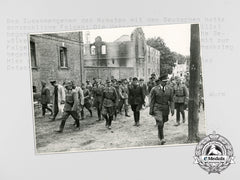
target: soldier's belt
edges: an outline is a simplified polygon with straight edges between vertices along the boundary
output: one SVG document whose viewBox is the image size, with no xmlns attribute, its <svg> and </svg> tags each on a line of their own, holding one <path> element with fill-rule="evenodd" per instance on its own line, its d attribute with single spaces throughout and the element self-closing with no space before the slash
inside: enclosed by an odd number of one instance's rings
<svg viewBox="0 0 240 180">
<path fill-rule="evenodd" d="M 74 105 L 74 102 L 67 102 L 66 100 L 66 103 L 72 106 Z"/>
<path fill-rule="evenodd" d="M 154 103 L 157 105 L 168 105 L 168 103 L 166 104 Z"/>
<path fill-rule="evenodd" d="M 176 97 L 185 97 L 185 95 L 176 95 Z"/>
</svg>

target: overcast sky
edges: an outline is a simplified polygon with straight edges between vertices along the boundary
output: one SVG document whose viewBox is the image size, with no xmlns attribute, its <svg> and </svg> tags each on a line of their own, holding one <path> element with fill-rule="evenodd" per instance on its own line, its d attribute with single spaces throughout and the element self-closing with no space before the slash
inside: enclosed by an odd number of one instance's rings
<svg viewBox="0 0 240 180">
<path fill-rule="evenodd" d="M 183 55 L 189 55 L 190 53 L 190 24 L 178 24 L 176 25 L 170 25 L 148 26 L 141 26 L 145 35 L 146 39 L 154 37 L 160 37 L 164 40 L 166 44 L 171 50 L 172 51 L 174 51 Z M 133 31 L 136 27 L 130 27 L 126 28 L 120 28 L 104 29 L 88 30 L 90 33 L 90 43 L 93 43 L 95 39 L 97 36 L 101 36 L 103 41 L 110 42 L 114 41 L 123 35 L 128 35 L 130 36 Z M 83 31 L 84 37 L 84 43 L 86 40 L 85 36 L 86 30 Z"/>
</svg>

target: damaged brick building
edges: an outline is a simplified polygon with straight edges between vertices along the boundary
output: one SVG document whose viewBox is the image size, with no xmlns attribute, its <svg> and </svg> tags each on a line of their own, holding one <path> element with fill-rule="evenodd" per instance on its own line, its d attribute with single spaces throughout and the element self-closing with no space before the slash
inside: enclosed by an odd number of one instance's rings
<svg viewBox="0 0 240 180">
<path fill-rule="evenodd" d="M 113 42 L 104 42 L 100 36 L 96 37 L 94 43 L 84 45 L 84 72 L 85 78 L 91 80 L 95 77 L 101 78 L 103 80 L 114 78 L 118 79 L 122 79 L 131 77 L 135 77 L 143 78 L 146 82 L 152 73 L 154 73 L 158 76 L 160 73 L 160 52 L 146 44 L 145 36 L 142 28 L 137 28 L 132 32 L 131 36 L 123 35 Z"/>
<path fill-rule="evenodd" d="M 83 36 L 81 31 L 77 32 L 52 33 L 46 34 L 34 34 L 30 35 L 30 51 L 32 74 L 32 83 L 34 92 L 40 92 L 41 88 L 41 80 L 46 81 L 49 87 L 51 87 L 49 83 L 51 79 L 56 81 L 61 84 L 66 81 L 73 80 L 78 86 L 87 79 L 91 80 L 95 77 L 101 78 L 103 80 L 114 78 L 119 79 L 127 78 L 137 76 L 135 77 L 143 78 L 146 82 L 152 73 L 156 73 L 157 77 L 160 73 L 160 52 L 146 44 L 145 36 L 141 28 L 136 28 L 131 35 L 123 35 L 113 42 L 104 42 L 99 35 L 93 44 L 83 44 Z"/>
</svg>

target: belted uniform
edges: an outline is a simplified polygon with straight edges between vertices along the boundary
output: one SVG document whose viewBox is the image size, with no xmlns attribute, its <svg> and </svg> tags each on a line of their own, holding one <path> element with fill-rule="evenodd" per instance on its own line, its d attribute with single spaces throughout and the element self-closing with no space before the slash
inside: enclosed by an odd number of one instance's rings
<svg viewBox="0 0 240 180">
<path fill-rule="evenodd" d="M 78 95 L 76 91 L 77 90 L 67 90 L 66 93 L 66 98 L 65 105 L 63 110 L 64 110 L 61 123 L 60 126 L 60 131 L 63 131 L 65 124 L 66 121 L 69 116 L 71 115 L 75 121 L 76 127 L 78 127 L 79 129 L 80 125 L 79 120 L 79 116 L 77 112 L 78 106 Z"/>
<path fill-rule="evenodd" d="M 176 120 L 178 124 L 180 121 L 180 113 L 182 114 L 183 122 L 185 122 L 185 115 L 184 108 L 185 110 L 185 105 L 187 105 L 188 101 L 188 91 L 185 85 L 182 84 L 176 85 L 174 87 L 174 97 L 175 107 L 177 112 L 176 115 Z"/>
<path fill-rule="evenodd" d="M 93 100 L 94 98 L 93 106 L 97 108 L 98 120 L 101 120 L 101 108 L 102 100 L 103 90 L 103 86 L 99 84 L 95 84 L 92 90 Z"/>
<path fill-rule="evenodd" d="M 150 96 L 150 110 L 149 114 L 154 116 L 158 126 L 158 136 L 160 140 L 164 139 L 164 135 L 163 131 L 164 123 L 168 121 L 169 110 L 171 107 L 172 111 L 174 108 L 173 97 L 173 93 L 171 87 L 167 86 L 163 87 L 161 85 L 157 85 L 159 86 L 155 86 L 151 91 Z"/>
<path fill-rule="evenodd" d="M 115 107 L 117 99 L 117 93 L 115 88 L 111 86 L 107 87 L 105 87 L 103 91 L 102 102 L 102 114 L 103 116 L 106 120 L 106 126 L 111 126 L 111 121 L 112 123 L 114 113 L 115 111 Z"/>
<path fill-rule="evenodd" d="M 128 85 L 126 84 L 124 84 L 119 87 L 120 92 L 119 90 L 120 94 L 119 92 L 120 96 L 119 107 L 119 112 L 123 111 L 122 110 L 123 105 L 124 105 L 125 115 L 128 116 L 128 105 L 129 107 L 128 100 L 128 92 L 129 94 Z"/>
</svg>

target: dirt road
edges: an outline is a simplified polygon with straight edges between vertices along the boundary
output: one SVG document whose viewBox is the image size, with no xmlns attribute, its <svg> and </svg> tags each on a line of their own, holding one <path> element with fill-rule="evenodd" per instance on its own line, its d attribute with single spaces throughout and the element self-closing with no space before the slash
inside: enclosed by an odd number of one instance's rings
<svg viewBox="0 0 240 180">
<path fill-rule="evenodd" d="M 60 121 L 50 122 L 48 116 L 44 118 L 40 118 L 40 112 L 35 112 L 36 145 L 38 153 L 47 153 L 58 152 L 90 150 L 107 149 L 124 148 L 146 146 L 159 146 L 159 141 L 157 137 L 157 129 L 154 118 L 148 114 L 149 110 L 148 108 L 141 111 L 140 123 L 140 127 L 133 126 L 133 117 L 132 112 L 130 113 L 131 117 L 126 117 L 123 115 L 118 115 L 117 120 L 113 121 L 111 130 L 106 129 L 104 120 L 97 122 L 96 110 L 92 118 L 88 117 L 84 120 L 80 121 L 81 125 L 81 129 L 79 131 L 75 131 L 73 126 L 74 120 L 70 117 L 66 122 L 64 131 L 61 135 L 53 132 L 59 128 Z M 170 119 L 165 125 L 165 138 L 167 142 L 166 145 L 177 144 L 182 144 L 186 142 L 188 131 L 187 122 L 183 123 L 178 127 L 174 126 L 176 116 L 169 115 Z M 201 135 L 205 134 L 204 127 L 204 112 L 200 111 L 200 122 L 199 127 Z M 88 111 L 84 113 L 88 115 Z"/>
</svg>

